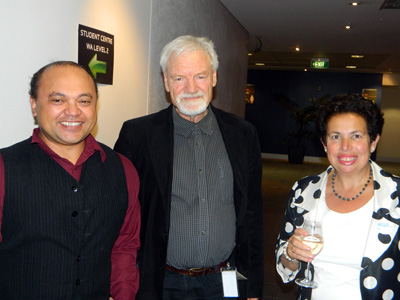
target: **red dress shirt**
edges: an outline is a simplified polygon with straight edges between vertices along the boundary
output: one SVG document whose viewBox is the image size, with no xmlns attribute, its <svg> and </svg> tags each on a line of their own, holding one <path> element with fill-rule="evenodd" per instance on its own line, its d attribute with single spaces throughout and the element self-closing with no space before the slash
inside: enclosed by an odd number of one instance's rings
<svg viewBox="0 0 400 300">
<path fill-rule="evenodd" d="M 140 246 L 140 207 L 138 199 L 139 185 L 139 178 L 136 170 L 131 162 L 125 157 L 119 154 L 121 158 L 125 171 L 129 201 L 125 218 L 119 236 L 112 249 L 111 259 L 112 265 L 110 294 L 116 300 L 131 300 L 135 298 L 139 285 L 139 273 L 137 269 L 136 262 L 137 252 Z M 40 130 L 37 127 L 33 132 L 31 143 L 37 143 L 43 151 L 51 157 L 58 163 L 72 176 L 79 182 L 82 167 L 89 157 L 93 155 L 96 151 L 100 151 L 102 163 L 104 162 L 107 156 L 91 134 L 85 140 L 85 145 L 84 150 L 75 165 L 66 159 L 61 157 L 50 149 L 39 137 Z M 0 244 L 2 240 L 1 229 L 5 191 L 5 174 L 3 158 L 0 153 Z"/>
</svg>

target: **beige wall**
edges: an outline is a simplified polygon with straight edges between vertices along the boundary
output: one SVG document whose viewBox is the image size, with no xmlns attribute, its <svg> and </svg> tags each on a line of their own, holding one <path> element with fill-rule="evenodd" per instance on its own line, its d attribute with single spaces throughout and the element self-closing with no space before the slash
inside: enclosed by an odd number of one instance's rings
<svg viewBox="0 0 400 300">
<path fill-rule="evenodd" d="M 382 135 L 379 142 L 377 150 L 377 161 L 389 161 L 400 162 L 400 135 L 399 137 L 400 129 L 400 86 L 383 86 L 382 90 L 382 94 L 381 109 L 384 114 L 385 122 Z"/>
<path fill-rule="evenodd" d="M 220 65 L 218 72 L 218 80 L 216 88 L 214 89 L 215 97 L 213 104 L 218 107 L 244 117 L 245 103 L 245 91 L 247 76 L 247 44 L 249 36 L 247 32 L 218 0 L 152 0 L 152 16 L 149 83 L 150 83 L 148 112 L 155 112 L 168 106 L 166 94 L 163 86 L 161 69 L 159 65 L 159 59 L 161 51 L 165 44 L 177 37 L 183 35 L 205 36 L 213 40 L 219 57 Z"/>
<path fill-rule="evenodd" d="M 30 78 L 34 72 L 47 63 L 57 60 L 78 60 L 78 25 L 80 24 L 98 29 L 115 35 L 114 85 L 99 85 L 100 100 L 98 109 L 99 117 L 94 133 L 98 140 L 112 147 L 116 140 L 123 121 L 157 111 L 167 106 L 159 64 L 159 57 L 162 47 L 175 37 L 185 34 L 204 35 L 214 40 L 220 59 L 215 105 L 244 117 L 244 98 L 247 70 L 247 44 L 248 34 L 218 0 L 34 0 L 2 0 L 0 6 L 0 20 L 1 36 L 0 59 L 1 104 L 0 115 L 0 149 L 29 137 L 35 125 L 30 111 L 28 91 Z"/>
<path fill-rule="evenodd" d="M 1 34 L 0 61 L 1 102 L 0 117 L 0 148 L 13 144 L 30 136 L 35 125 L 30 111 L 28 91 L 30 79 L 33 73 L 46 64 L 56 60 L 78 60 L 78 25 L 81 24 L 113 34 L 115 38 L 114 85 L 99 85 L 100 94 L 98 126 L 94 132 L 97 139 L 110 146 L 114 145 L 123 120 L 147 113 L 148 63 L 151 1 L 145 0 L 138 1 L 128 0 L 34 0 L 2 0 L 0 6 L 0 22 Z"/>
<path fill-rule="evenodd" d="M 382 83 L 384 86 L 400 86 L 400 74 L 394 74 L 386 73 L 388 74 L 383 74 L 383 78 Z"/>
</svg>

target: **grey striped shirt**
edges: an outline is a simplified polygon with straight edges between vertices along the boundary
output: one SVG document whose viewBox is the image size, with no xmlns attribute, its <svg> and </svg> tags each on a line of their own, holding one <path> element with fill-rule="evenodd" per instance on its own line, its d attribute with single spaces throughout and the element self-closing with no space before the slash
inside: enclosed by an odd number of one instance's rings
<svg viewBox="0 0 400 300">
<path fill-rule="evenodd" d="M 210 267 L 228 259 L 235 245 L 236 220 L 233 193 L 233 175 L 231 165 L 218 124 L 213 112 L 209 109 L 207 115 L 198 123 L 193 123 L 181 118 L 173 109 L 174 131 L 174 153 L 170 227 L 167 257 L 167 264 L 180 269 L 187 269 L 195 267 Z"/>
</svg>

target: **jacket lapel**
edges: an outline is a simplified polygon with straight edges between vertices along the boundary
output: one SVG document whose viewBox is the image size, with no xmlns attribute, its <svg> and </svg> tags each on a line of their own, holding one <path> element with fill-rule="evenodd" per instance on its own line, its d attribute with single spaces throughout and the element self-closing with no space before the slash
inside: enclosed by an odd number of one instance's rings
<svg viewBox="0 0 400 300">
<path fill-rule="evenodd" d="M 389 247 L 398 230 L 400 223 L 400 219 L 399 198 L 396 196 L 397 184 L 392 178 L 384 175 L 385 173 L 380 167 L 373 162 L 371 162 L 374 178 L 374 209 L 364 254 L 364 258 L 362 267 L 366 267 L 370 263 L 376 261 Z"/>
<path fill-rule="evenodd" d="M 233 126 L 228 118 L 225 118 L 224 113 L 210 104 L 210 107 L 216 117 L 226 148 L 232 168 L 234 180 L 234 197 L 237 221 L 238 226 L 242 222 L 246 209 L 246 202 L 245 187 L 247 187 L 245 174 L 248 174 L 247 169 L 247 160 L 245 155 L 248 153 L 247 148 L 242 148 L 247 146 L 247 141 L 237 126 Z"/>
<path fill-rule="evenodd" d="M 149 154 L 153 167 L 157 183 L 153 186 L 155 188 L 159 187 L 165 208 L 166 218 L 169 222 L 171 191 L 172 187 L 173 157 L 173 132 L 172 109 L 172 105 L 166 109 L 155 115 L 156 117 L 151 120 L 147 135 Z"/>
</svg>

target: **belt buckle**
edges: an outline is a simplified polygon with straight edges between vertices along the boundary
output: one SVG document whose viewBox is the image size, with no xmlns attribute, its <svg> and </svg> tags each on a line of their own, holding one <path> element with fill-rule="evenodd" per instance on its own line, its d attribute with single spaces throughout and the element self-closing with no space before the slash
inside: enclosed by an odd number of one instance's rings
<svg viewBox="0 0 400 300">
<path fill-rule="evenodd" d="M 192 268 L 188 270 L 188 276 L 191 277 L 196 276 L 200 276 L 205 275 L 206 271 L 206 268 Z"/>
</svg>

